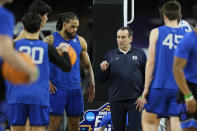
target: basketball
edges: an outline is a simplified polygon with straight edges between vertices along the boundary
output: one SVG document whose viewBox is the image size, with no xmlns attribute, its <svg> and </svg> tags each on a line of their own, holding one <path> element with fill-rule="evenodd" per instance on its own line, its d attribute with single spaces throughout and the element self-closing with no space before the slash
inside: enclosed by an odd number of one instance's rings
<svg viewBox="0 0 197 131">
<path fill-rule="evenodd" d="M 68 49 L 68 53 L 71 63 L 72 67 L 75 63 L 77 58 L 77 55 L 73 47 L 69 46 Z M 62 54 L 60 50 L 57 50 L 60 55 L 61 57 L 62 55 Z"/>
<path fill-rule="evenodd" d="M 16 69 L 10 65 L 6 62 L 4 61 L 2 65 L 1 71 L 2 69 L 2 74 L 4 78 L 5 79 L 14 84 L 24 84 L 28 83 L 28 79 L 29 79 L 27 74 L 23 72 Z M 26 53 L 21 52 L 17 53 L 30 65 L 33 67 L 35 67 L 35 65 L 32 60 Z"/>
<path fill-rule="evenodd" d="M 69 46 L 68 49 L 68 54 L 70 58 L 72 66 L 75 64 L 77 57 L 77 55 L 74 49 L 72 48 L 74 47 Z"/>
</svg>

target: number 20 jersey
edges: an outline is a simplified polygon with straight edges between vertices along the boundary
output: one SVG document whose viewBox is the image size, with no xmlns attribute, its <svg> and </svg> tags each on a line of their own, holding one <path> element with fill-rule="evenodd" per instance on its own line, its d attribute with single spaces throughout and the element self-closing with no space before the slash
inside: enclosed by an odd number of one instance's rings
<svg viewBox="0 0 197 131">
<path fill-rule="evenodd" d="M 8 102 L 10 104 L 18 103 L 29 104 L 33 104 L 45 106 L 49 106 L 49 67 L 48 48 L 48 44 L 39 40 L 32 40 L 26 39 L 22 39 L 15 42 L 15 48 L 20 51 L 25 52 L 30 55 L 34 63 L 38 66 L 40 73 L 38 80 L 37 80 L 31 84 L 19 85 L 15 85 L 8 82 L 6 82 L 8 88 L 7 92 Z"/>
<path fill-rule="evenodd" d="M 166 26 L 162 26 L 158 27 L 158 29 L 159 32 L 155 49 L 155 62 L 154 66 L 153 79 L 151 84 L 151 88 L 163 88 L 174 89 L 178 89 L 178 85 L 177 87 L 172 71 L 173 63 L 174 52 L 180 42 L 180 41 L 186 33 L 182 28 L 174 28 Z"/>
</svg>

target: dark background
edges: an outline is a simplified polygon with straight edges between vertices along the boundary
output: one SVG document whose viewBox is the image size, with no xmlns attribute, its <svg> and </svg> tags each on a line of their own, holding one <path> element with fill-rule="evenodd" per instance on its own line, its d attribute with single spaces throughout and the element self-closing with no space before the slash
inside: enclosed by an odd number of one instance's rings
<svg viewBox="0 0 197 131">
<path fill-rule="evenodd" d="M 79 17 L 80 22 L 80 26 L 78 34 L 83 36 L 87 40 L 88 46 L 88 51 L 93 67 L 95 75 L 96 83 L 96 98 L 94 103 L 87 103 L 87 100 L 85 96 L 85 108 L 97 108 L 101 105 L 107 102 L 107 84 L 101 84 L 96 80 L 98 73 L 99 65 L 102 60 L 103 56 L 110 50 L 116 47 L 116 32 L 123 24 L 123 5 L 122 7 L 123 0 L 62 0 L 43 0 L 51 6 L 53 10 L 49 15 L 49 21 L 55 21 L 58 13 L 68 11 L 72 11 L 76 13 Z M 160 18 L 158 9 L 160 5 L 165 1 L 163 0 L 135 0 L 135 15 L 134 22 L 129 25 L 134 31 L 134 41 L 132 44 L 137 47 L 146 48 L 148 47 L 148 38 L 150 30 L 162 24 L 162 21 L 158 19 Z M 11 4 L 5 6 L 15 14 L 16 22 L 20 20 L 23 14 L 28 11 L 28 7 L 34 0 L 16 0 Z M 193 17 L 192 10 L 193 5 L 197 2 L 196 0 L 179 0 L 182 6 L 183 19 L 187 20 L 193 24 L 192 21 Z M 86 88 L 87 84 L 86 82 L 83 87 Z M 86 80 L 83 75 L 83 80 Z"/>
</svg>

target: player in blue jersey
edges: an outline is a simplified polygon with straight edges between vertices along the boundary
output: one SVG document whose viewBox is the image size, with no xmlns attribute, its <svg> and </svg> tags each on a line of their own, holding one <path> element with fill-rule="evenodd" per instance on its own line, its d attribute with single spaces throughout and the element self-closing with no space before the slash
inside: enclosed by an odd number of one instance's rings
<svg viewBox="0 0 197 131">
<path fill-rule="evenodd" d="M 158 130 L 159 121 L 161 117 L 170 117 L 171 127 L 171 131 L 177 131 L 181 130 L 180 128 L 178 116 L 179 114 L 178 110 L 178 105 L 176 101 L 176 95 L 178 88 L 175 81 L 172 71 L 173 59 L 174 52 L 178 45 L 180 41 L 186 33 L 182 28 L 179 28 L 178 23 L 181 17 L 181 6 L 179 2 L 175 1 L 168 1 L 161 7 L 161 12 L 165 25 L 159 27 L 152 30 L 150 34 L 149 45 L 148 59 L 146 64 L 145 81 L 145 88 L 142 95 L 142 99 L 141 110 L 144 101 L 145 104 L 145 108 L 142 113 L 142 125 L 144 131 L 154 131 Z"/>
<path fill-rule="evenodd" d="M 51 11 L 51 8 L 48 4 L 41 0 L 36 0 L 29 6 L 29 10 L 27 11 L 38 14 L 42 19 L 42 22 L 41 27 L 44 27 L 48 19 L 48 15 Z M 22 30 L 15 40 L 18 40 L 25 37 L 26 33 L 24 30 Z"/>
<path fill-rule="evenodd" d="M 14 0 L 0 0 L 0 41 L 0 65 L 1 65 L 3 60 L 6 61 L 16 68 L 28 74 L 29 76 L 29 82 L 32 82 L 38 78 L 37 72 L 37 68 L 33 68 L 31 67 L 14 51 L 12 42 L 13 36 L 14 18 L 13 14 L 2 6 L 7 3 L 10 3 Z M 1 89 L 0 94 L 0 131 L 3 127 L 1 126 L 6 118 L 5 112 L 6 112 L 5 99 L 5 87 L 4 80 L 0 72 L 0 85 Z"/>
<path fill-rule="evenodd" d="M 196 131 L 197 127 L 197 101 L 196 103 L 197 97 L 197 45 L 196 47 L 197 39 L 197 22 L 192 32 L 188 33 L 183 39 L 178 46 L 176 51 L 175 52 L 173 70 L 176 81 L 179 87 L 180 91 L 178 94 L 178 96 L 179 110 L 181 114 L 180 116 L 181 126 L 183 130 L 184 131 Z M 197 17 L 197 4 L 194 9 L 194 12 Z"/>
<path fill-rule="evenodd" d="M 62 71 L 67 72 L 71 70 L 71 64 L 70 59 L 67 52 L 69 44 L 64 43 L 60 43 L 56 50 L 53 46 L 39 40 L 39 32 L 41 28 L 41 24 L 42 20 L 38 14 L 32 13 L 25 14 L 22 19 L 22 21 L 24 26 L 24 30 L 28 33 L 25 36 L 25 38 L 17 41 L 15 41 L 15 48 L 20 51 L 28 53 L 31 57 L 34 62 L 38 67 L 40 71 L 40 75 L 37 81 L 29 85 L 14 85 L 8 82 L 7 83 L 7 87 L 8 87 L 7 91 L 9 107 L 9 121 L 11 125 L 11 130 L 16 131 L 20 131 L 24 130 L 27 118 L 29 117 L 31 128 L 31 130 L 36 131 L 44 131 L 46 126 L 48 126 L 49 122 L 49 62 L 53 63 L 61 69 Z M 63 56 L 60 56 L 57 50 L 63 53 Z"/>
<path fill-rule="evenodd" d="M 73 66 L 71 72 L 67 73 L 65 73 L 58 69 L 55 65 L 51 64 L 50 65 L 50 79 L 57 89 L 55 93 L 50 95 L 50 120 L 49 131 L 57 131 L 61 122 L 63 113 L 65 108 L 66 114 L 68 117 L 68 125 L 69 131 L 78 131 L 80 117 L 83 113 L 83 99 L 81 86 L 80 69 L 80 64 L 81 62 L 84 66 L 85 71 L 89 77 L 89 85 L 88 89 L 89 97 L 88 101 L 91 102 L 93 101 L 95 94 L 95 87 L 94 76 L 93 72 L 87 51 L 87 44 L 84 38 L 76 34 L 77 30 L 79 26 L 79 21 L 77 17 L 74 13 L 70 12 L 66 12 L 66 13 L 61 14 L 57 22 L 57 28 L 58 32 L 55 32 L 50 36 L 46 39 L 47 43 L 51 44 L 55 47 L 57 47 L 61 42 L 65 42 L 69 44 L 74 48 L 77 54 L 77 58 L 76 62 Z"/>
</svg>

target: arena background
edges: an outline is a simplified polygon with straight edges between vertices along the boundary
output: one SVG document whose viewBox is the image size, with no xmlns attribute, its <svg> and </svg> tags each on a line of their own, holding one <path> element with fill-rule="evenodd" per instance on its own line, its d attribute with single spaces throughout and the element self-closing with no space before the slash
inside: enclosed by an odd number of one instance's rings
<svg viewBox="0 0 197 131">
<path fill-rule="evenodd" d="M 97 77 L 99 65 L 104 55 L 110 50 L 117 47 L 116 40 L 116 30 L 123 26 L 123 0 L 43 0 L 51 6 L 53 11 L 49 15 L 49 20 L 47 23 L 46 27 L 44 27 L 41 35 L 41 39 L 50 34 L 55 30 L 55 22 L 57 14 L 62 12 L 71 11 L 75 12 L 78 16 L 80 21 L 80 26 L 78 32 L 78 34 L 82 36 L 87 40 L 88 46 L 88 51 L 92 64 L 95 75 L 96 87 L 96 97 L 93 103 L 88 103 L 86 95 L 84 98 L 85 110 L 90 109 L 96 109 L 103 105 L 103 104 L 107 102 L 108 93 L 107 92 L 107 84 L 99 84 L 96 79 Z M 158 26 L 162 24 L 162 22 L 160 19 L 158 8 L 162 4 L 164 0 L 135 0 L 134 9 L 134 20 L 129 26 L 133 29 L 134 35 L 134 40 L 132 44 L 135 46 L 142 48 L 147 52 L 148 43 L 148 39 L 149 33 L 151 29 Z M 28 11 L 28 7 L 34 0 L 16 0 L 11 4 L 5 6 L 9 9 L 14 13 L 16 20 L 16 25 L 14 33 L 16 35 L 20 31 L 21 27 L 20 20 L 24 13 Z M 192 11 L 192 7 L 197 1 L 195 0 L 179 0 L 182 6 L 183 19 L 187 20 L 191 24 L 193 25 L 195 21 L 194 22 Z M 88 83 L 86 82 L 88 78 L 85 77 L 82 71 L 83 90 L 87 87 Z M 130 11 L 131 7 L 131 0 L 128 0 L 128 19 L 132 16 Z"/>
</svg>

